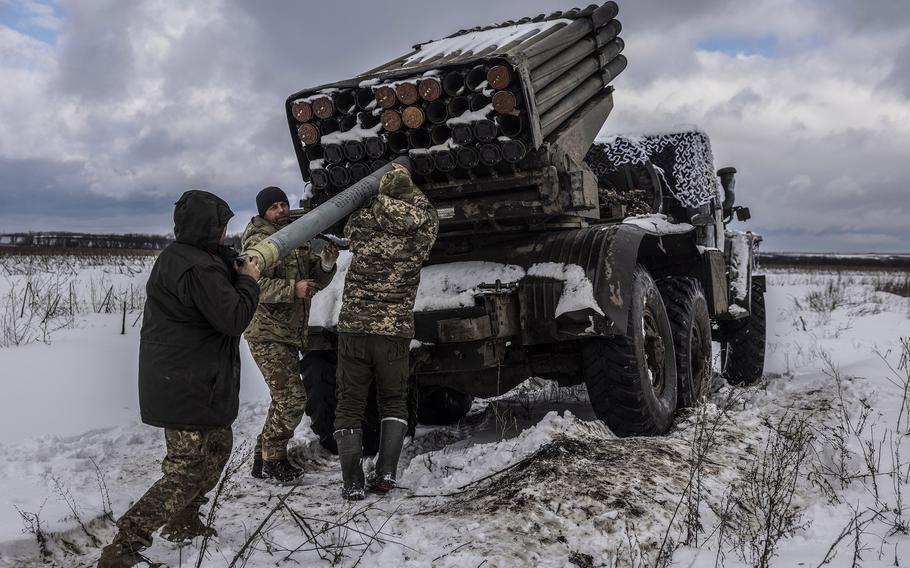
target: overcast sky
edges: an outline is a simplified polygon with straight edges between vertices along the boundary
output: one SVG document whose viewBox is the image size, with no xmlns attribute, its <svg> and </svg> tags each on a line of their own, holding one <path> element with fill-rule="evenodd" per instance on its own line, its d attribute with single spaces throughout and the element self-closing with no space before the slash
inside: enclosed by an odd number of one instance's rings
<svg viewBox="0 0 910 568">
<path fill-rule="evenodd" d="M 413 43 L 446 35 L 462 28 L 574 7 L 567 3 L 539 0 L 490 0 L 355 2 L 208 0 L 84 0 L 74 1 L 0 0 L 0 232 L 26 230 L 171 231 L 172 202 L 187 188 L 204 188 L 223 196 L 238 214 L 229 229 L 238 232 L 253 213 L 255 192 L 265 185 L 278 185 L 299 196 L 302 186 L 282 108 L 286 96 L 305 87 L 347 78 L 407 52 Z M 716 165 L 738 167 L 738 200 L 752 208 L 751 228 L 766 235 L 766 251 L 908 252 L 910 225 L 910 0 L 634 0 L 619 1 L 629 67 L 616 82 L 615 109 L 602 132 L 633 134 L 696 124 L 712 137 Z"/>
</svg>

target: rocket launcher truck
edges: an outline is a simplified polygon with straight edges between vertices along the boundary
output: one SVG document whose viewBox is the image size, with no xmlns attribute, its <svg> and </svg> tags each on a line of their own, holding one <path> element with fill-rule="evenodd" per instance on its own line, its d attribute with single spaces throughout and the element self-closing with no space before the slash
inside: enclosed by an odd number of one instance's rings
<svg viewBox="0 0 910 568">
<path fill-rule="evenodd" d="M 470 267 L 501 267 L 469 287 L 471 301 L 415 311 L 417 348 L 412 349 L 412 416 L 426 423 L 451 423 L 467 415 L 474 397 L 496 397 L 533 376 L 551 379 L 563 386 L 585 384 L 594 413 L 619 435 L 661 434 L 670 428 L 676 409 L 693 405 L 706 396 L 712 376 L 712 340 L 722 343 L 721 371 L 731 383 L 750 384 L 762 377 L 765 344 L 764 277 L 755 272 L 754 255 L 760 236 L 728 228 L 733 219 L 748 221 L 749 209 L 735 205 L 735 168 L 715 171 L 709 138 L 698 130 L 636 136 L 605 136 L 601 134 L 614 103 L 614 82 L 627 67 L 616 2 L 459 31 L 447 37 L 415 45 L 411 52 L 350 79 L 303 90 L 288 97 L 285 109 L 296 155 L 309 193 L 307 213 L 247 253 L 270 263 L 321 232 L 340 234 L 346 216 L 377 193 L 380 176 L 396 161 L 407 165 L 440 216 L 440 233 L 427 266 L 455 274 Z M 311 328 L 309 349 L 301 363 L 314 430 L 331 450 L 335 399 L 335 333 L 329 325 Z M 378 423 L 374 406 L 364 429 L 368 445 Z"/>
</svg>

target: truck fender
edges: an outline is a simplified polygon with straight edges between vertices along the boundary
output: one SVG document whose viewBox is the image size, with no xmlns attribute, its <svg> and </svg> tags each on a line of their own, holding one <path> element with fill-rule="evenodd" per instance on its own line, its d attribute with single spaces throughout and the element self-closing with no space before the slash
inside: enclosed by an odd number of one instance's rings
<svg viewBox="0 0 910 568">
<path fill-rule="evenodd" d="M 609 335 L 625 333 L 630 292 L 634 270 L 638 260 L 640 245 L 648 233 L 635 225 L 611 224 L 549 234 L 538 237 L 533 256 L 522 259 L 522 264 L 530 267 L 534 264 L 546 262 L 581 266 L 592 285 L 594 298 L 604 315 L 597 314 L 592 310 L 583 310 L 582 317 L 591 319 L 591 326 L 584 333 L 566 334 L 560 323 L 567 323 L 575 314 L 569 313 L 556 317 L 556 309 L 564 284 L 545 277 L 529 276 L 523 279 L 520 288 L 524 338 L 526 344 L 542 343 L 573 338 L 582 335 Z"/>
</svg>

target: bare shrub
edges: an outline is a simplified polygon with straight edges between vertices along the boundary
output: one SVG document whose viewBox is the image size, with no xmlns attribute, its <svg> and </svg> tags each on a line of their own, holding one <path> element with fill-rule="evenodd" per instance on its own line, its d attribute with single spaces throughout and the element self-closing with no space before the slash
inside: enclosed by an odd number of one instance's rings
<svg viewBox="0 0 910 568">
<path fill-rule="evenodd" d="M 0 283 L 0 347 L 18 346 L 36 342 L 50 343 L 53 333 L 59 330 L 75 328 L 84 314 L 122 312 L 123 323 L 122 328 L 125 332 L 126 313 L 141 309 L 145 299 L 144 286 L 130 282 L 112 284 L 110 275 L 115 274 L 136 277 L 149 268 L 154 258 L 149 256 L 108 255 L 16 255 L 4 257 L 5 282 Z M 87 283 L 80 279 L 80 270 L 92 268 L 96 274 L 89 275 Z"/>
<path fill-rule="evenodd" d="M 910 299 L 910 273 L 905 273 L 895 278 L 879 278 L 874 287 L 876 291 L 897 295 Z"/>
<path fill-rule="evenodd" d="M 805 302 L 809 309 L 820 314 L 827 314 L 846 304 L 847 298 L 847 282 L 839 275 L 834 279 L 828 280 L 821 289 L 809 291 L 805 297 Z"/>
<path fill-rule="evenodd" d="M 102 544 L 93 532 L 90 531 L 82 517 L 78 504 L 70 491 L 63 481 L 52 475 L 51 479 L 54 485 L 54 490 L 58 496 L 67 506 L 71 515 L 64 520 L 70 520 L 76 523 L 82 532 L 93 546 L 98 547 Z"/>
<path fill-rule="evenodd" d="M 245 466 L 252 456 L 253 450 L 248 442 L 245 442 L 235 449 L 223 473 L 212 499 L 205 523 L 208 528 L 214 528 L 216 517 L 226 501 L 232 497 L 238 485 L 236 475 Z M 200 568 L 204 559 L 206 558 L 208 545 L 211 537 L 205 534 L 200 543 L 196 564 L 196 568 Z"/>
<path fill-rule="evenodd" d="M 513 406 L 503 401 L 495 401 L 490 403 L 490 407 L 492 411 L 495 422 L 495 430 L 500 439 L 505 439 L 512 432 L 516 432 L 520 431 L 518 424 L 518 420 Z"/>
<path fill-rule="evenodd" d="M 818 353 L 824 364 L 823 372 L 834 382 L 837 395 L 832 409 L 835 415 L 834 423 L 817 431 L 822 443 L 815 453 L 822 454 L 809 478 L 812 483 L 823 490 L 831 503 L 841 503 L 851 509 L 851 520 L 831 545 L 820 566 L 831 561 L 837 553 L 838 547 L 849 546 L 854 567 L 862 563 L 864 554 L 874 550 L 866 541 L 875 538 L 879 540 L 878 560 L 884 560 L 885 548 L 894 544 L 891 539 L 894 535 L 906 535 L 910 530 L 910 521 L 904 493 L 910 481 L 910 463 L 902 459 L 902 444 L 907 432 L 908 394 L 910 390 L 910 340 L 902 337 L 899 361 L 896 366 L 890 362 L 886 353 L 877 352 L 891 375 L 885 378 L 901 392 L 901 405 L 894 428 L 878 428 L 872 417 L 874 407 L 863 398 L 856 399 L 847 394 L 847 384 L 853 379 L 843 375 L 827 352 Z M 873 498 L 873 503 L 861 508 L 846 502 L 841 491 L 852 485 L 858 486 Z"/>
<path fill-rule="evenodd" d="M 700 546 L 700 536 L 705 532 L 702 520 L 702 505 L 705 499 L 704 477 L 706 473 L 705 468 L 710 456 L 722 442 L 719 435 L 720 428 L 730 421 L 730 413 L 742 402 L 744 395 L 743 391 L 730 389 L 725 397 L 717 404 L 700 404 L 691 410 L 692 436 L 689 455 L 687 460 L 688 476 L 687 482 L 668 522 L 658 553 L 658 561 L 672 558 L 673 551 L 677 545 Z M 676 542 L 669 536 L 675 521 L 681 510 L 685 512 L 682 521 L 684 532 Z"/>
<path fill-rule="evenodd" d="M 299 487 L 296 483 L 287 492 L 283 494 L 253 532 L 249 534 L 247 539 L 232 559 L 228 568 L 233 568 L 236 566 L 245 566 L 255 549 L 257 542 L 262 540 L 264 534 L 267 534 L 269 524 L 272 520 L 275 514 L 283 508 L 286 501 Z"/>
<path fill-rule="evenodd" d="M 616 551 L 611 555 L 607 566 L 614 568 L 643 568 L 651 565 L 647 560 L 642 544 L 637 534 L 634 523 L 627 521 L 624 524 L 623 534 Z M 671 555 L 663 555 L 659 554 L 654 564 L 655 568 L 662 568 L 670 565 L 672 559 Z"/>
<path fill-rule="evenodd" d="M 901 350 L 898 363 L 896 367 L 890 363 L 887 357 L 887 353 L 875 352 L 884 363 L 891 375 L 885 377 L 889 382 L 900 390 L 902 394 L 902 404 L 896 422 L 896 430 L 904 434 L 910 434 L 910 337 L 900 338 Z"/>
<path fill-rule="evenodd" d="M 94 458 L 90 458 L 91 463 L 95 471 L 96 482 L 98 486 L 101 503 L 102 517 L 111 523 L 115 522 L 112 503 L 106 481 L 106 477 Z"/>
<path fill-rule="evenodd" d="M 415 550 L 392 538 L 382 531 L 399 510 L 384 511 L 377 506 L 378 500 L 370 501 L 358 506 L 351 503 L 335 520 L 313 517 L 303 514 L 288 503 L 288 498 L 299 488 L 298 484 L 282 495 L 235 555 L 228 567 L 245 566 L 255 552 L 262 551 L 270 555 L 283 554 L 282 563 L 289 560 L 299 563 L 295 555 L 307 552 L 314 552 L 323 560 L 334 566 L 352 559 L 351 568 L 360 565 L 366 553 L 376 545 L 380 547 L 390 543 Z M 298 528 L 303 539 L 293 548 L 279 542 L 271 536 L 271 530 L 288 521 Z"/>
<path fill-rule="evenodd" d="M 861 559 L 861 552 L 864 548 L 862 538 L 866 532 L 866 529 L 875 519 L 874 511 L 859 511 L 855 508 L 851 506 L 852 514 L 846 525 L 834 540 L 826 552 L 825 556 L 816 568 L 819 568 L 832 562 L 837 554 L 837 548 L 841 543 L 846 542 L 850 545 L 853 556 L 852 561 L 852 566 L 858 566 Z"/>
<path fill-rule="evenodd" d="M 761 454 L 745 474 L 741 483 L 734 488 L 730 496 L 733 504 L 726 519 L 725 536 L 739 555 L 741 560 L 759 568 L 767 568 L 775 555 L 780 541 L 791 536 L 803 526 L 801 509 L 794 503 L 797 484 L 810 451 L 813 438 L 812 429 L 807 418 L 788 413 L 774 422 L 765 422 L 770 434 Z"/>
<path fill-rule="evenodd" d="M 46 502 L 46 500 L 39 508 L 37 512 L 28 512 L 15 507 L 23 523 L 24 527 L 21 531 L 25 534 L 32 534 L 38 545 L 41 558 L 47 560 L 50 556 L 50 552 L 48 546 L 48 536 L 43 529 L 40 516 Z"/>
<path fill-rule="evenodd" d="M 845 489 L 858 477 L 866 474 L 861 465 L 856 463 L 856 453 L 850 446 L 855 440 L 862 447 L 866 447 L 865 434 L 873 408 L 865 399 L 854 400 L 847 394 L 847 384 L 850 379 L 842 374 L 839 367 L 835 364 L 830 354 L 819 350 L 818 355 L 824 365 L 822 372 L 834 382 L 836 397 L 833 408 L 835 421 L 832 427 L 820 428 L 816 430 L 816 436 L 822 443 L 813 450 L 817 458 L 813 463 L 813 471 L 809 473 L 809 480 L 825 494 L 832 503 L 839 502 L 838 491 Z M 876 463 L 872 456 L 867 458 L 864 454 L 863 460 L 867 465 Z M 838 488 L 833 487 L 832 480 L 838 484 Z"/>
</svg>

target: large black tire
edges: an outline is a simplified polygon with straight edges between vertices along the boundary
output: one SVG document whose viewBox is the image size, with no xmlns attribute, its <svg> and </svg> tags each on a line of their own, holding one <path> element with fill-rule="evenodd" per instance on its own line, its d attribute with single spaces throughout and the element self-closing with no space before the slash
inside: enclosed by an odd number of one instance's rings
<svg viewBox="0 0 910 568">
<path fill-rule="evenodd" d="M 319 438 L 320 444 L 326 449 L 334 454 L 338 453 L 337 445 L 333 436 L 336 404 L 336 372 L 337 358 L 334 351 L 305 351 L 300 363 L 300 368 L 307 394 L 306 413 L 311 419 L 311 429 Z M 363 423 L 362 422 L 364 454 L 368 456 L 374 455 L 378 452 L 380 427 L 374 386 L 371 390 Z"/>
<path fill-rule="evenodd" d="M 711 324 L 707 301 L 701 285 L 697 280 L 689 278 L 664 278 L 658 283 L 673 333 L 678 385 L 677 408 L 691 407 L 703 400 L 707 394 L 712 376 Z"/>
<path fill-rule="evenodd" d="M 470 411 L 473 401 L 473 396 L 445 387 L 426 387 L 417 390 L 417 418 L 421 424 L 446 425 L 456 423 Z"/>
<path fill-rule="evenodd" d="M 721 334 L 723 375 L 731 385 L 750 385 L 760 381 L 763 375 L 766 338 L 766 320 L 764 290 L 762 284 L 753 277 L 751 288 L 750 316 L 724 323 L 720 327 Z"/>
<path fill-rule="evenodd" d="M 672 330 L 658 288 L 645 268 L 638 266 L 634 272 L 626 336 L 588 341 L 582 348 L 583 372 L 590 400 L 596 415 L 618 436 L 665 434 L 672 424 L 677 402 L 677 379 Z"/>
</svg>

